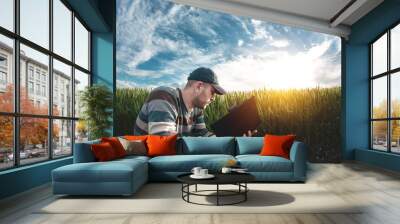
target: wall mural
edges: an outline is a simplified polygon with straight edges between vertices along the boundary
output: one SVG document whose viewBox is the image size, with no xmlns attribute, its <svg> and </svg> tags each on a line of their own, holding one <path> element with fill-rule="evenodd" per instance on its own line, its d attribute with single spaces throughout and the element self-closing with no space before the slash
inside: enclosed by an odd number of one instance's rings
<svg viewBox="0 0 400 224">
<path fill-rule="evenodd" d="M 252 96 L 257 97 L 257 107 L 261 120 L 257 136 L 263 136 L 267 134 L 296 134 L 298 139 L 307 143 L 309 147 L 309 162 L 340 162 L 341 134 L 340 130 L 341 118 L 341 43 L 339 37 L 318 33 L 249 18 L 196 8 L 161 0 L 118 0 L 117 5 L 117 68 L 116 131 L 118 135 L 132 134 L 136 118 L 151 89 L 161 86 L 166 86 L 183 88 L 186 83 L 188 74 L 198 67 L 209 67 L 217 74 L 220 84 L 228 93 L 215 99 L 204 111 L 205 122 L 210 131 L 213 123 L 227 113 L 229 108 Z"/>
</svg>

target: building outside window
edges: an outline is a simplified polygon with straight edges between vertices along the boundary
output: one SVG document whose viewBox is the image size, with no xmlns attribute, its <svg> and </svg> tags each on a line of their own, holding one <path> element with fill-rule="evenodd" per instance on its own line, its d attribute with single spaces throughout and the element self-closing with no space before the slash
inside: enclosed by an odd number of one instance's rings
<svg viewBox="0 0 400 224">
<path fill-rule="evenodd" d="M 72 155 L 73 142 L 87 139 L 85 126 L 79 125 L 79 114 L 74 112 L 70 106 L 79 101 L 78 93 L 83 86 L 87 86 L 90 82 L 82 82 L 82 80 L 89 80 L 91 74 L 90 67 L 90 33 L 86 26 L 75 14 L 67 2 L 60 0 L 47 0 L 37 0 L 33 1 L 19 1 L 19 13 L 11 12 L 15 20 L 19 22 L 15 30 L 4 31 L 0 28 L 0 82 L 15 88 L 0 90 L 0 98 L 4 93 L 14 97 L 16 88 L 28 94 L 20 94 L 19 98 L 10 100 L 11 105 L 3 105 L 4 101 L 0 101 L 0 121 L 2 128 L 7 127 L 1 134 L 0 149 L 1 158 L 7 158 L 0 161 L 0 170 L 8 169 L 28 164 L 36 163 L 60 157 Z M 15 87 L 13 70 L 14 66 L 19 66 L 19 73 L 17 77 L 20 81 L 19 89 Z M 35 140 L 31 139 L 31 132 L 44 133 L 35 136 Z M 51 78 L 53 82 L 53 89 L 47 94 Z M 14 103 L 21 109 L 18 113 L 13 111 Z M 57 106 L 57 100 L 62 93 L 62 103 Z M 73 85 L 80 85 L 78 89 L 64 88 Z M 59 61 L 53 57 L 54 53 L 64 60 Z M 20 60 L 16 62 L 12 60 L 16 54 Z M 19 131 L 14 135 L 14 124 Z M 49 105 L 52 98 L 54 105 Z M 76 73 L 80 74 L 74 79 Z M 53 42 L 53 48 L 49 45 Z M 75 55 L 74 61 L 71 55 Z M 5 111 L 4 108 L 12 108 Z M 63 81 L 62 86 L 58 84 Z M 43 12 L 37 15 L 38 11 Z M 48 24 L 52 24 L 51 29 Z M 15 157 L 20 157 L 17 161 Z"/>
<path fill-rule="evenodd" d="M 370 44 L 371 66 L 370 82 L 371 108 L 370 120 L 371 132 L 371 140 L 370 144 L 372 149 L 382 151 L 394 153 L 400 153 L 400 67 L 400 24 L 397 24 L 385 32 Z"/>
</svg>

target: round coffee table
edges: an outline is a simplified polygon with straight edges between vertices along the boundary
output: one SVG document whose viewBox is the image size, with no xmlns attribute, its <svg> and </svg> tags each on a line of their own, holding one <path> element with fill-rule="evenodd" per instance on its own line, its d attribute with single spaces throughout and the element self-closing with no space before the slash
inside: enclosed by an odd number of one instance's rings
<svg viewBox="0 0 400 224">
<path fill-rule="evenodd" d="M 219 173 L 213 174 L 215 177 L 211 179 L 194 179 L 190 177 L 191 173 L 186 174 L 178 175 L 177 180 L 183 184 L 181 189 L 182 193 L 182 199 L 187 202 L 190 203 L 202 205 L 217 205 L 217 206 L 238 204 L 247 200 L 247 193 L 249 190 L 246 184 L 255 180 L 255 177 L 253 175 L 246 173 L 231 173 L 225 174 Z M 190 196 L 216 197 L 216 204 L 207 204 L 197 203 L 190 200 Z M 231 196 L 241 196 L 239 200 L 229 203 L 221 203 L 220 201 L 221 197 L 229 197 Z M 198 190 L 196 186 L 200 184 L 201 185 L 216 185 L 216 190 Z M 237 190 L 228 190 L 220 189 L 220 185 L 234 185 L 238 186 Z M 190 191 L 190 186 L 195 185 L 195 191 Z M 206 194 L 204 193 L 215 192 L 215 194 Z"/>
</svg>

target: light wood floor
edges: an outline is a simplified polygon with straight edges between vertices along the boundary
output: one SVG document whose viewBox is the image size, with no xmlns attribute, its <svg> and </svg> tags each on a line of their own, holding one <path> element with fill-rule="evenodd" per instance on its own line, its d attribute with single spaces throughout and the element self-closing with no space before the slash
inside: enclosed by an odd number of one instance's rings
<svg viewBox="0 0 400 224">
<path fill-rule="evenodd" d="M 120 224 L 136 223 L 141 224 L 177 224 L 182 223 L 215 224 L 224 223 L 235 224 L 244 223 L 248 224 L 259 223 L 302 223 L 306 224 L 321 223 L 363 223 L 396 224 L 400 223 L 400 174 L 387 171 L 358 163 L 343 163 L 341 164 L 309 164 L 308 183 L 315 183 L 324 187 L 350 203 L 354 201 L 366 204 L 361 213 L 351 214 L 41 214 L 33 213 L 37 207 L 54 200 L 54 196 L 52 196 L 50 186 L 46 185 L 7 199 L 0 202 L 0 223 L 27 223 L 31 224 L 68 223 L 82 223 L 87 224 L 91 223 Z"/>
</svg>

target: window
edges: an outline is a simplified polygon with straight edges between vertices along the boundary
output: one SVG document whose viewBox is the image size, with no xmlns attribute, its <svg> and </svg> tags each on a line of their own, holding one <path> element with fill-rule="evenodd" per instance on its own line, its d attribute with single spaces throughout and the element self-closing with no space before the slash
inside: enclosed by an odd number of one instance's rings
<svg viewBox="0 0 400 224">
<path fill-rule="evenodd" d="M 46 97 L 46 86 L 43 86 L 42 84 L 42 96 Z"/>
<path fill-rule="evenodd" d="M 14 110 L 14 90 L 13 75 L 14 75 L 12 66 L 11 65 L 12 59 L 14 56 L 13 52 L 14 50 L 14 44 L 12 39 L 5 36 L 0 33 L 0 64 L 0 117 L 2 112 L 5 113 L 12 113 Z M 2 12 L 0 14 L 3 14 L 3 8 L 1 8 L 4 2 L 0 0 L 0 7 Z M 2 19 L 4 15 L 0 15 L 0 22 Z M 1 159 L 0 161 L 0 170 L 1 168 Z M 11 133 L 8 134 L 11 135 Z M 1 150 L 1 144 L 0 147 Z M 5 115 L 7 114 L 2 114 Z M 0 138 L 1 140 L 1 135 Z"/>
<path fill-rule="evenodd" d="M 49 48 L 49 13 L 44 13 L 49 11 L 49 0 L 34 0 L 36 1 L 28 0 L 20 0 L 20 32 L 22 36 L 43 47 L 47 49 Z"/>
<path fill-rule="evenodd" d="M 371 113 L 370 117 L 371 125 L 371 149 L 395 153 L 400 153 L 400 43 L 400 23 L 398 25 L 388 30 L 370 45 L 371 61 L 371 67 L 370 82 L 371 88 L 370 92 L 371 98 Z"/>
<path fill-rule="evenodd" d="M 40 84 L 36 84 L 36 95 L 40 95 Z"/>
<path fill-rule="evenodd" d="M 42 82 L 46 82 L 46 74 L 44 73 L 43 72 L 41 77 L 42 77 L 41 81 L 42 79 Z"/>
<path fill-rule="evenodd" d="M 81 90 L 75 88 L 90 85 L 90 32 L 66 1 L 58 0 L 0 0 L 0 26 L 5 29 L 0 29 L 0 83 L 7 83 L 7 88 L 0 87 L 0 122 L 2 129 L 0 133 L 0 170 L 8 169 L 61 157 L 72 155 L 76 135 L 80 139 L 87 139 L 85 125 L 76 126 L 80 122 L 78 113 L 73 114 L 75 110 L 73 106 L 79 98 L 78 94 Z M 15 88 L 15 75 L 19 81 L 19 87 Z M 20 6 L 15 8 L 18 12 L 14 13 L 14 1 Z M 19 62 L 13 59 L 19 57 Z M 20 22 L 14 25 L 14 21 Z M 14 129 L 18 130 L 14 135 Z"/>
<path fill-rule="evenodd" d="M 4 91 L 5 91 L 5 87 L 7 83 L 7 56 L 3 54 L 0 54 L 0 86 L 1 84 L 0 88 Z"/>
<path fill-rule="evenodd" d="M 29 81 L 28 84 L 28 92 L 29 94 L 33 94 L 34 92 L 34 85 L 32 81 Z"/>
<path fill-rule="evenodd" d="M 0 26 L 11 31 L 15 30 L 14 29 L 14 25 L 13 22 L 14 12 L 13 8 L 14 0 L 1 0 L 0 3 L 0 7 L 1 11 L 0 16 Z"/>
<path fill-rule="evenodd" d="M 4 55 L 0 55 L 0 67 L 5 68 L 7 67 L 7 57 Z"/>
<path fill-rule="evenodd" d="M 36 80 L 39 81 L 40 81 L 40 70 L 36 69 Z"/>
<path fill-rule="evenodd" d="M 76 39 L 75 46 L 75 60 L 77 64 L 86 69 L 89 69 L 89 33 L 79 20 L 75 17 L 75 41 Z"/>
<path fill-rule="evenodd" d="M 31 80 L 35 79 L 34 78 L 34 74 L 33 67 L 31 66 L 29 66 L 29 71 L 28 72 L 30 81 Z"/>
<path fill-rule="evenodd" d="M 7 83 L 7 74 L 3 71 L 0 70 L 0 84 L 2 85 L 6 85 Z"/>
</svg>

